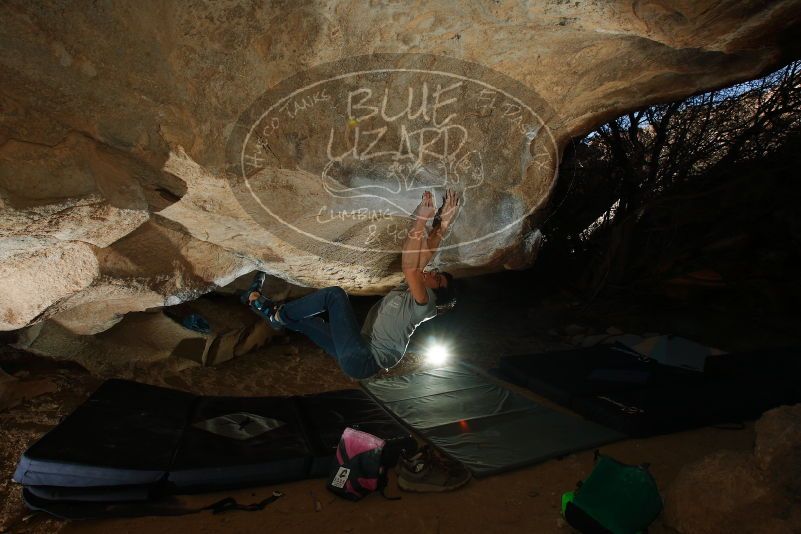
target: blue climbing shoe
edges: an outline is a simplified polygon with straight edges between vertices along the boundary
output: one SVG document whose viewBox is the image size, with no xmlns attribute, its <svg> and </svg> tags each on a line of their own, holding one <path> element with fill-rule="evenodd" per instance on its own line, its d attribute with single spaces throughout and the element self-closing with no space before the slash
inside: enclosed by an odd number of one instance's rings
<svg viewBox="0 0 801 534">
<path fill-rule="evenodd" d="M 250 303 L 250 308 L 267 321 L 271 328 L 279 332 L 283 331 L 285 325 L 276 318 L 276 316 L 283 306 L 282 304 L 276 305 L 272 300 L 262 294 L 261 296 Z"/>
<path fill-rule="evenodd" d="M 240 295 L 240 301 L 244 304 L 248 304 L 249 297 L 251 293 L 256 292 L 260 293 L 263 285 L 266 278 L 266 273 L 259 271 L 257 271 L 254 277 L 253 281 L 249 287 L 245 292 Z"/>
</svg>

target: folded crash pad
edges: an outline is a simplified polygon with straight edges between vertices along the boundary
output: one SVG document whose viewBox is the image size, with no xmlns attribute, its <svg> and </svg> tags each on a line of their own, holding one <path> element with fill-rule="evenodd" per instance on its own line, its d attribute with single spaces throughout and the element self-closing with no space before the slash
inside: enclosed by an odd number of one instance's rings
<svg viewBox="0 0 801 534">
<path fill-rule="evenodd" d="M 365 381 L 363 385 L 385 408 L 449 456 L 467 466 L 475 476 L 486 476 L 582 450 L 589 449 L 623 438 L 619 433 L 576 416 L 555 411 L 515 393 L 465 365 L 456 365 L 403 376 Z"/>
<path fill-rule="evenodd" d="M 14 481 L 27 485 L 86 488 L 95 487 L 154 484 L 164 478 L 180 441 L 196 397 L 184 392 L 122 380 L 108 380 L 90 398 L 63 421 L 25 451 L 14 475 Z"/>
<path fill-rule="evenodd" d="M 25 486 L 28 496 L 42 509 L 42 502 L 102 502 L 147 500 L 159 495 L 209 491 L 326 476 L 331 468 L 338 440 L 346 426 L 365 429 L 386 440 L 389 461 L 403 449 L 414 450 L 417 444 L 409 433 L 362 390 L 350 390 L 294 397 L 204 397 L 170 389 L 123 380 L 108 380 L 88 400 L 27 450 L 20 461 L 12 479 Z"/>
</svg>

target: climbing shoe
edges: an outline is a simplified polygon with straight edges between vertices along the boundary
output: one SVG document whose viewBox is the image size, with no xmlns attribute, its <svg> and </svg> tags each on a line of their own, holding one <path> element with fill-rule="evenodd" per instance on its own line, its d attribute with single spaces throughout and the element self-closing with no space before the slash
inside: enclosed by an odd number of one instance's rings
<svg viewBox="0 0 801 534">
<path fill-rule="evenodd" d="M 429 446 L 424 446 L 415 455 L 407 457 L 404 451 L 399 459 L 397 467 L 398 485 L 403 490 L 413 492 L 440 492 L 453 490 L 463 486 L 471 479 L 471 473 L 459 463 L 440 456 Z"/>
<path fill-rule="evenodd" d="M 280 322 L 276 317 L 277 314 L 284 305 L 274 303 L 271 299 L 261 294 L 258 298 L 249 303 L 249 307 L 267 321 L 271 328 L 279 332 L 284 330 L 284 323 Z"/>
<path fill-rule="evenodd" d="M 249 296 L 254 292 L 261 292 L 262 287 L 266 279 L 266 273 L 259 271 L 257 271 L 251 284 L 247 290 L 240 296 L 240 300 L 242 303 L 247 305 L 249 301 Z"/>
</svg>

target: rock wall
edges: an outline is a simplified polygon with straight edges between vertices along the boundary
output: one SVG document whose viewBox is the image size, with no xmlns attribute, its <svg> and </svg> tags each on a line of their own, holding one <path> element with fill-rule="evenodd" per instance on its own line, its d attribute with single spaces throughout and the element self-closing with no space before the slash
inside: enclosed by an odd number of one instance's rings
<svg viewBox="0 0 801 534">
<path fill-rule="evenodd" d="M 12 330 L 49 318 L 77 333 L 97 333 L 112 326 L 126 313 L 188 300 L 258 267 L 297 285 L 317 286 L 337 284 L 357 293 L 381 293 L 399 280 L 397 249 L 364 250 L 351 245 L 375 231 L 401 228 L 416 192 L 393 204 L 399 211 L 386 210 L 383 197 L 364 208 L 383 214 L 379 225 L 346 216 L 325 227 L 324 236 L 288 236 L 273 217 L 260 217 L 242 191 L 260 187 L 255 203 L 267 199 L 301 222 L 321 214 L 317 156 L 325 142 L 308 140 L 321 131 L 342 127 L 346 143 L 368 133 L 369 116 L 341 116 L 341 108 L 305 112 L 307 129 L 277 131 L 273 146 L 260 139 L 267 163 L 242 176 L 232 171 L 231 144 L 265 93 L 296 75 L 309 83 L 316 66 L 363 56 L 397 70 L 413 55 L 431 71 L 452 61 L 488 87 L 514 86 L 535 103 L 536 119 L 521 125 L 522 142 L 510 143 L 498 126 L 461 128 L 479 145 L 496 142 L 499 150 L 402 167 L 398 157 L 324 167 L 324 187 L 376 187 L 390 172 L 403 171 L 405 179 L 439 179 L 436 163 L 460 191 L 479 183 L 448 239 L 451 247 L 437 259 L 439 266 L 463 274 L 522 267 L 534 260 L 541 236 L 535 227 L 555 180 L 559 152 L 568 139 L 623 111 L 755 77 L 797 56 L 801 6 L 800 0 L 740 1 L 463 1 L 161 2 L 5 1 L 0 7 L 0 330 Z M 449 108 L 478 123 L 483 116 L 454 99 Z M 446 119 L 434 120 L 434 136 L 447 147 Z M 509 108 L 488 111 L 489 121 L 510 116 Z M 354 207 L 352 196 L 337 203 L 339 215 Z M 421 87 L 427 78 L 410 76 L 409 87 Z M 392 95 L 390 107 L 404 104 L 405 95 Z M 411 148 L 422 154 L 424 132 Z M 536 145 L 547 130 L 549 146 Z M 369 83 L 388 83 L 375 75 Z"/>
<path fill-rule="evenodd" d="M 681 534 L 714 534 L 722 532 L 736 532 L 745 534 L 772 533 L 796 533 L 801 531 L 801 442 L 801 405 L 779 407 L 765 412 L 755 425 L 756 441 L 753 453 L 723 450 L 715 452 L 683 468 L 665 494 L 664 522 Z"/>
</svg>

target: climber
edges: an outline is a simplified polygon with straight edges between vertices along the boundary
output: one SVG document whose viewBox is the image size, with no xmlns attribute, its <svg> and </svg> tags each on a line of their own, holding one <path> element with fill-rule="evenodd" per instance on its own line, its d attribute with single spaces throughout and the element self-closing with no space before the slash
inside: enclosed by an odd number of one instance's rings
<svg viewBox="0 0 801 534">
<path fill-rule="evenodd" d="M 458 212 L 460 199 L 458 193 L 447 190 L 441 206 L 437 211 L 432 193 L 426 190 L 412 216 L 408 236 L 403 244 L 401 261 L 405 282 L 391 291 L 371 308 L 363 326 L 360 326 L 345 292 L 341 287 L 328 287 L 293 301 L 280 304 L 260 293 L 266 274 L 259 272 L 248 290 L 242 295 L 242 300 L 263 317 L 276 331 L 285 328 L 302 333 L 335 358 L 346 375 L 358 379 L 370 377 L 382 369 L 388 370 L 396 365 L 404 356 L 410 337 L 419 324 L 451 309 L 455 304 L 456 297 L 453 278 L 449 273 L 425 269 Z M 324 312 L 328 312 L 327 322 L 318 316 Z M 430 234 L 427 232 L 428 222 L 432 222 Z"/>
</svg>

